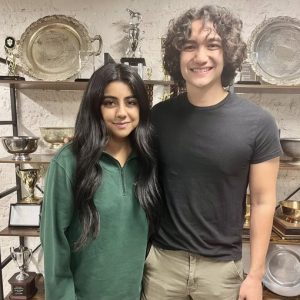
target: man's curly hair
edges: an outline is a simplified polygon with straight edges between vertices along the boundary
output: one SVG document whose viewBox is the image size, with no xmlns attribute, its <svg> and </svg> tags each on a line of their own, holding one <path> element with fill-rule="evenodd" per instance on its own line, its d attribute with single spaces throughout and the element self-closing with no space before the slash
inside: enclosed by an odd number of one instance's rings
<svg viewBox="0 0 300 300">
<path fill-rule="evenodd" d="M 221 78 L 222 86 L 225 87 L 232 84 L 234 78 L 237 70 L 239 70 L 243 61 L 246 57 L 246 44 L 242 39 L 241 35 L 242 25 L 242 21 L 236 17 L 226 8 L 217 6 L 205 6 L 200 9 L 190 9 L 177 18 L 170 21 L 167 35 L 163 43 L 164 51 L 163 65 L 166 71 L 170 74 L 172 78 L 179 86 L 184 87 L 185 85 L 185 81 L 181 74 L 180 65 L 180 53 L 184 44 L 189 38 L 191 34 L 191 23 L 196 20 L 203 20 L 203 22 L 212 22 L 216 31 L 221 38 L 224 58 L 224 66 Z"/>
</svg>

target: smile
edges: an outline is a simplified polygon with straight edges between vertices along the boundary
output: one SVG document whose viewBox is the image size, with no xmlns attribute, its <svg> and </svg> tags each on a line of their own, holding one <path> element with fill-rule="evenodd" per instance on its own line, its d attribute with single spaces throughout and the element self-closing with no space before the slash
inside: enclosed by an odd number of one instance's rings
<svg viewBox="0 0 300 300">
<path fill-rule="evenodd" d="M 114 127 L 115 125 L 116 127 L 121 129 L 126 127 L 129 123 L 130 122 L 124 122 L 122 123 L 113 123 Z"/>
<path fill-rule="evenodd" d="M 198 73 L 206 73 L 213 69 L 213 67 L 207 67 L 203 68 L 193 68 L 189 69 L 193 72 Z"/>
</svg>

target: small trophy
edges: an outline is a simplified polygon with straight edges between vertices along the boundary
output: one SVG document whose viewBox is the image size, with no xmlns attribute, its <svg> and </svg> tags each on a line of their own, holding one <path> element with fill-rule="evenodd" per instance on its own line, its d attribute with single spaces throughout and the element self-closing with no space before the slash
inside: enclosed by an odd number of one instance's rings
<svg viewBox="0 0 300 300">
<path fill-rule="evenodd" d="M 126 38 L 128 41 L 128 46 L 125 55 L 127 56 L 122 58 L 121 59 L 121 63 L 125 63 L 136 68 L 138 73 L 142 78 L 143 76 L 143 66 L 145 66 L 146 65 L 145 60 L 142 56 L 141 48 L 140 43 L 142 39 L 141 34 L 141 32 L 139 26 L 142 21 L 142 17 L 140 13 L 129 9 L 127 9 L 130 15 L 129 28 L 126 32 L 127 34 Z"/>
<path fill-rule="evenodd" d="M 8 281 L 11 285 L 11 293 L 9 299 L 21 300 L 22 299 L 28 299 L 32 298 L 35 293 L 36 293 L 37 289 L 35 285 L 35 281 L 36 273 L 34 272 L 30 272 L 26 273 L 25 270 L 27 269 L 32 257 L 32 250 L 23 246 L 17 248 L 11 247 L 10 252 L 12 259 L 20 270 L 20 273 L 15 273 Z"/>
<path fill-rule="evenodd" d="M 241 84 L 260 84 L 260 83 L 256 74 L 252 68 L 252 67 L 249 61 L 247 60 L 245 60 L 242 64 L 241 68 L 240 77 L 239 81 L 236 83 Z"/>
<path fill-rule="evenodd" d="M 40 203 L 42 198 L 40 197 L 36 197 L 34 194 L 34 189 L 37 182 L 40 177 L 40 170 L 38 169 L 23 169 L 17 168 L 16 171 L 17 175 L 21 178 L 25 188 L 27 191 L 29 195 L 22 200 L 23 203 Z"/>
<path fill-rule="evenodd" d="M 163 65 L 163 61 L 165 53 L 165 39 L 167 38 L 163 37 L 161 39 L 161 56 L 162 66 L 162 70 L 164 75 L 163 80 L 166 81 L 170 81 L 170 79 L 171 79 L 169 74 L 168 73 L 165 69 Z"/>
</svg>

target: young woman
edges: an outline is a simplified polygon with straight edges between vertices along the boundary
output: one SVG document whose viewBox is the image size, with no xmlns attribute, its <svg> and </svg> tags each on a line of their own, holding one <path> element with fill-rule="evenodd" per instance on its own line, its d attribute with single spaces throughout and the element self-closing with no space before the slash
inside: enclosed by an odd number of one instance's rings
<svg viewBox="0 0 300 300">
<path fill-rule="evenodd" d="M 44 251 L 45 271 L 45 291 L 47 300 L 117 300 L 140 300 L 140 291 L 149 227 L 153 227 L 157 218 L 158 187 L 156 176 L 155 162 L 151 147 L 150 112 L 150 105 L 142 79 L 127 65 L 110 63 L 97 70 L 90 79 L 77 116 L 74 140 L 60 150 L 50 164 L 46 181 L 41 230 L 41 238 Z"/>
</svg>

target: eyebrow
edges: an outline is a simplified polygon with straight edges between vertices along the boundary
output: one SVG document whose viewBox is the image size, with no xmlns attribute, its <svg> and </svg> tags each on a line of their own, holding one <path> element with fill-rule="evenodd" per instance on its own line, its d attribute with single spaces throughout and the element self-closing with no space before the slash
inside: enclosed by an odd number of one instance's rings
<svg viewBox="0 0 300 300">
<path fill-rule="evenodd" d="M 217 42 L 221 42 L 222 41 L 221 38 L 217 37 L 213 37 L 209 38 L 208 36 L 207 41 L 212 42 L 216 41 Z"/>
<path fill-rule="evenodd" d="M 109 95 L 104 95 L 104 98 L 106 98 L 119 99 L 117 97 Z M 125 99 L 136 98 L 136 96 L 135 95 L 132 95 L 125 97 Z"/>
<path fill-rule="evenodd" d="M 222 40 L 222 39 L 218 37 L 208 37 L 208 35 L 207 35 L 205 40 L 209 42 L 220 42 L 221 44 Z M 190 38 L 188 39 L 183 43 L 197 43 L 196 39 Z"/>
</svg>

